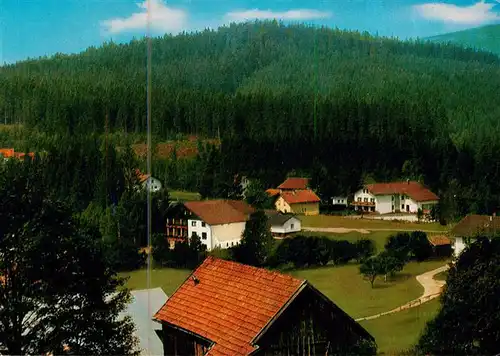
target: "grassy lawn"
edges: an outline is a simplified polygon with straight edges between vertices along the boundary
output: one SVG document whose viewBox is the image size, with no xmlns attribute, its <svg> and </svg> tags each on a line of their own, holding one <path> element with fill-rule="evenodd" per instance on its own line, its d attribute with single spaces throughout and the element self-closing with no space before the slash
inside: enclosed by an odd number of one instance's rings
<svg viewBox="0 0 500 356">
<path fill-rule="evenodd" d="M 423 287 L 414 279 L 417 275 L 444 265 L 445 261 L 429 261 L 421 263 L 412 262 L 405 266 L 404 270 L 396 275 L 394 279 L 384 283 L 383 277 L 378 278 L 373 289 L 370 285 L 359 273 L 359 266 L 354 264 L 338 267 L 327 267 L 298 270 L 292 270 L 287 272 L 299 278 L 306 279 L 327 296 L 346 312 L 354 318 L 369 316 L 390 310 L 419 297 L 423 292 Z"/>
<path fill-rule="evenodd" d="M 200 194 L 196 192 L 178 191 L 169 191 L 170 199 L 172 200 L 189 201 L 200 200 L 201 198 Z"/>
<path fill-rule="evenodd" d="M 443 271 L 445 272 L 441 272 L 435 275 L 434 278 L 436 280 L 441 280 L 446 281 L 448 275 L 448 271 Z"/>
<path fill-rule="evenodd" d="M 314 232 L 304 231 L 298 234 L 306 236 L 326 236 L 333 239 L 338 240 L 347 240 L 352 243 L 353 243 L 362 238 L 366 239 L 370 239 L 374 241 L 378 252 L 384 251 L 384 246 L 389 236 L 395 232 L 388 231 L 376 231 L 369 234 L 363 234 L 355 231 L 347 233 L 340 233 L 340 234 L 324 232 Z"/>
<path fill-rule="evenodd" d="M 447 226 L 443 226 L 438 223 L 424 223 L 400 222 L 376 220 L 364 219 L 355 219 L 346 217 L 329 215 L 317 215 L 315 216 L 300 216 L 303 227 L 320 227 L 324 228 L 333 227 L 331 228 L 338 227 L 358 229 L 382 229 L 405 230 L 440 231 L 446 231 L 450 228 Z"/>
<path fill-rule="evenodd" d="M 425 303 L 420 306 L 382 317 L 376 319 L 359 322 L 363 327 L 374 336 L 378 345 L 379 355 L 397 355 L 413 346 L 418 340 L 420 335 L 423 331 L 427 322 L 435 317 L 440 307 L 440 303 L 437 298 L 432 301 Z"/>
<path fill-rule="evenodd" d="M 189 270 L 179 269 L 164 268 L 160 269 L 153 269 L 151 275 L 151 288 L 161 287 L 169 297 L 184 281 L 188 276 L 190 272 Z M 147 276 L 146 269 L 142 269 L 131 272 L 123 273 L 119 274 L 123 277 L 130 277 L 126 284 L 128 288 L 132 290 L 141 289 L 147 289 Z"/>
</svg>

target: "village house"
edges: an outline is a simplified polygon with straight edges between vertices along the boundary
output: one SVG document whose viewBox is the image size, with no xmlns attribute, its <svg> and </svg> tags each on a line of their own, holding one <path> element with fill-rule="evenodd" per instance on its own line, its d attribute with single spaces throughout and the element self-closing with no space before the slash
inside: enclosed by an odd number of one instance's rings
<svg viewBox="0 0 500 356">
<path fill-rule="evenodd" d="M 302 178 L 292 177 L 287 179 L 275 189 L 269 189 L 265 191 L 270 197 L 275 197 L 275 207 L 277 211 L 287 214 L 287 213 L 309 215 L 319 215 L 319 207 L 320 199 L 309 187 L 309 178 Z"/>
<path fill-rule="evenodd" d="M 312 355 L 359 354 L 358 346 L 375 345 L 374 338 L 360 325 L 308 282 L 275 272 L 212 257 L 208 257 L 185 281 L 153 317 L 162 325 L 163 354 L 168 355 L 230 355 L 234 356 L 253 355 Z"/>
<path fill-rule="evenodd" d="M 491 216 L 487 215 L 468 215 L 461 220 L 451 231 L 451 235 L 453 239 L 453 250 L 454 256 L 458 257 L 467 246 L 475 241 L 478 236 L 482 236 L 491 238 L 500 234 L 500 217 L 495 215 Z"/>
<path fill-rule="evenodd" d="M 398 213 L 417 214 L 418 210 L 422 210 L 423 214 L 430 214 L 432 207 L 437 204 L 439 200 L 438 196 L 418 182 L 412 181 L 401 182 L 383 183 L 368 184 L 354 194 L 354 200 L 351 204 L 357 211 L 372 212 L 382 214 Z"/>
<path fill-rule="evenodd" d="M 348 197 L 346 196 L 335 196 L 331 198 L 331 203 L 333 206 L 337 206 L 348 207 Z"/>
<path fill-rule="evenodd" d="M 282 214 L 274 210 L 266 210 L 266 216 L 268 217 L 272 235 L 276 238 L 283 238 L 293 233 L 300 232 L 301 230 L 301 221 L 295 215 L 291 214 Z"/>
<path fill-rule="evenodd" d="M 254 209 L 243 201 L 235 200 L 207 200 L 203 201 L 194 201 L 186 202 L 173 209 L 166 223 L 166 235 L 172 249 L 177 241 L 187 241 L 191 236 L 196 235 L 200 237 L 202 243 L 210 250 L 217 248 L 225 249 L 239 244 L 247 221 Z"/>
<path fill-rule="evenodd" d="M 26 155 L 26 153 L 20 152 L 15 152 L 15 148 L 3 148 L 1 149 L 0 150 L 0 157 L 4 157 L 3 158 L 4 161 L 8 161 L 9 159 L 16 158 L 20 160 L 24 158 Z M 33 160 L 35 156 L 34 152 L 29 152 L 28 155 Z"/>
<path fill-rule="evenodd" d="M 145 190 L 148 189 L 152 193 L 160 191 L 162 188 L 162 183 L 157 179 L 148 174 L 145 174 L 141 172 L 141 171 L 137 169 L 136 172 L 140 188 Z"/>
<path fill-rule="evenodd" d="M 279 196 L 275 203 L 276 210 L 282 213 L 287 213 L 307 215 L 319 215 L 319 207 L 320 199 L 312 190 L 308 189 L 307 190 L 287 191 L 282 192 Z"/>
</svg>

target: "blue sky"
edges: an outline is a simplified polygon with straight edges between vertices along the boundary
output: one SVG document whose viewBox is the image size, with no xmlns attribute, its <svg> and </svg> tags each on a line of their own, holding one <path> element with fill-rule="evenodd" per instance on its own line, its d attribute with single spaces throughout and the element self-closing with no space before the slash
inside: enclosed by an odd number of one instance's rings
<svg viewBox="0 0 500 356">
<path fill-rule="evenodd" d="M 478 0 L 474 1 L 456 0 L 419 1 L 413 0 L 177 0 L 171 1 L 157 0 L 0 0 L 0 63 L 9 63 L 28 58 L 54 54 L 58 52 L 69 53 L 79 52 L 92 45 L 96 46 L 110 39 L 119 42 L 129 41 L 133 36 L 140 37 L 146 33 L 147 11 L 149 1 L 151 30 L 153 35 L 160 35 L 167 32 L 174 34 L 184 30 L 189 31 L 218 26 L 233 22 L 249 20 L 276 18 L 284 21 L 322 24 L 343 29 L 355 29 L 385 36 L 396 36 L 400 38 L 423 37 L 494 23 L 500 23 L 500 0 Z"/>
</svg>

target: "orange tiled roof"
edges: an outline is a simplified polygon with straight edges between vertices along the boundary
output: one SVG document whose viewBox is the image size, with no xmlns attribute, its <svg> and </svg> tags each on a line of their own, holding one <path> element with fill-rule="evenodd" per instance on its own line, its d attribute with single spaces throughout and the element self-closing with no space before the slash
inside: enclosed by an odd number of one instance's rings
<svg viewBox="0 0 500 356">
<path fill-rule="evenodd" d="M 271 188 L 272 189 L 267 189 L 266 192 L 269 196 L 273 197 L 274 196 L 279 195 L 280 191 L 279 189 L 275 189 Z"/>
<path fill-rule="evenodd" d="M 254 210 L 254 209 L 243 201 L 233 200 L 208 200 L 204 201 L 191 201 L 183 203 L 185 207 L 201 219 L 208 224 L 212 225 L 229 224 L 229 223 L 244 222 L 248 220 L 249 216 Z"/>
<path fill-rule="evenodd" d="M 3 148 L 1 149 L 0 150 L 0 155 L 2 155 L 4 159 L 5 158 L 12 158 L 14 157 L 20 159 L 24 158 L 26 155 L 25 153 L 21 152 L 15 152 L 14 148 Z M 33 159 L 35 155 L 34 152 L 29 152 L 28 155 L 30 157 Z"/>
<path fill-rule="evenodd" d="M 375 195 L 405 194 L 409 196 L 416 201 L 430 201 L 439 200 L 438 196 L 425 187 L 421 184 L 415 181 L 410 181 L 408 182 L 403 182 L 381 183 L 370 184 L 366 185 L 366 189 L 370 192 Z"/>
<path fill-rule="evenodd" d="M 13 157 L 15 153 L 13 148 L 4 148 L 0 149 L 0 154 L 5 158 L 9 158 Z"/>
<path fill-rule="evenodd" d="M 139 169 L 136 169 L 135 171 L 138 179 L 140 184 L 146 181 L 150 176 L 150 175 L 142 173 Z"/>
<path fill-rule="evenodd" d="M 285 192 L 281 193 L 281 197 L 289 204 L 306 203 L 315 203 L 320 202 L 320 199 L 312 190 L 309 189 L 305 190 L 301 190 L 293 192 Z"/>
<path fill-rule="evenodd" d="M 293 189 L 307 189 L 308 187 L 309 182 L 309 178 L 302 178 L 294 177 L 292 178 L 287 178 L 282 184 L 278 186 L 278 189 L 284 189 L 282 190 Z"/>
<path fill-rule="evenodd" d="M 165 322 L 184 329 L 210 340 L 214 343 L 213 347 L 209 350 L 208 355 L 247 355 L 255 349 L 250 343 L 299 289 L 306 282 L 283 274 L 212 257 L 208 257 L 167 301 L 154 317 L 158 321 Z M 193 280 L 192 276 L 196 277 L 198 284 Z"/>
<path fill-rule="evenodd" d="M 436 235 L 432 236 L 428 236 L 428 239 L 431 245 L 436 246 L 450 245 L 451 243 L 451 241 L 447 236 L 443 235 Z"/>
</svg>

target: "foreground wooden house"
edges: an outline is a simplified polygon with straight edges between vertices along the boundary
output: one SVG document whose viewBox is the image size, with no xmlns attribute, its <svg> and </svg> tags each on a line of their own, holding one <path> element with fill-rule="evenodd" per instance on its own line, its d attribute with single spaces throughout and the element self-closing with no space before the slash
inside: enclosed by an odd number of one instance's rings
<svg viewBox="0 0 500 356">
<path fill-rule="evenodd" d="M 162 324 L 162 336 L 165 355 L 313 355 L 344 355 L 375 354 L 376 347 L 373 337 L 362 327 L 325 296 L 306 281 L 270 271 L 212 257 L 208 257 L 187 279 L 155 315 L 154 319 Z"/>
</svg>

